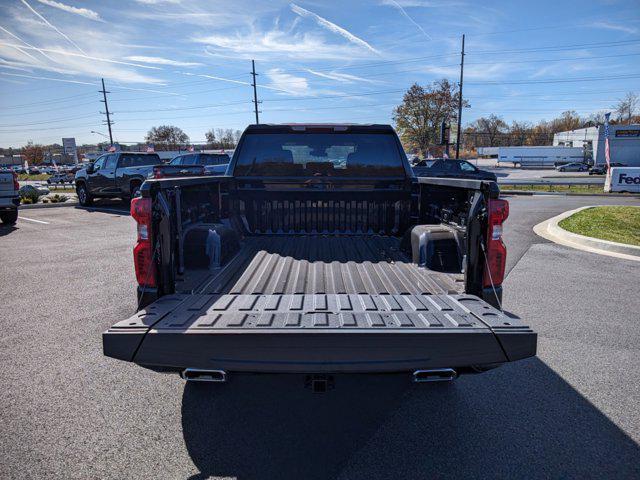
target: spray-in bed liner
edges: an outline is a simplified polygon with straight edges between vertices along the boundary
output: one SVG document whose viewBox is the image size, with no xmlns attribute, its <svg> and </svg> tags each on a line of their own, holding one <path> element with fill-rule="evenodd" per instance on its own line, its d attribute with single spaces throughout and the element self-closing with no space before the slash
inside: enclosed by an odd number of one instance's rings
<svg viewBox="0 0 640 480">
<path fill-rule="evenodd" d="M 371 236 L 283 236 L 247 237 L 240 252 L 227 266 L 208 277 L 195 292 L 199 293 L 262 294 L 445 294 L 461 293 L 464 289 L 463 275 L 431 271 L 412 263 L 400 249 L 400 239 L 393 237 Z"/>
</svg>

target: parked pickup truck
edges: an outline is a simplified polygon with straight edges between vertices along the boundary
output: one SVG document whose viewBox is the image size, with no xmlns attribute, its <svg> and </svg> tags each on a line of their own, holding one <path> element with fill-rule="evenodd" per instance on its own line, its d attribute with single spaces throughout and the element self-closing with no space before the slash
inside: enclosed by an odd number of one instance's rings
<svg viewBox="0 0 640 480">
<path fill-rule="evenodd" d="M 230 159 L 227 154 L 189 153 L 190 154 L 181 155 L 172 159 L 168 164 L 158 165 L 154 166 L 152 174 L 152 178 L 160 178 L 182 176 L 215 175 L 223 175 L 226 171 Z"/>
<path fill-rule="evenodd" d="M 0 219 L 2 223 L 12 225 L 17 222 L 18 214 L 18 207 L 20 203 L 18 176 L 15 171 L 5 170 L 0 171 Z"/>
<path fill-rule="evenodd" d="M 75 176 L 76 187 L 79 203 L 84 206 L 90 205 L 94 198 L 120 198 L 127 200 L 134 197 L 142 184 L 152 172 L 154 165 L 162 163 L 159 157 L 156 153 L 127 152 L 107 153 L 99 157 L 91 164 L 85 168 L 78 171 Z"/>
<path fill-rule="evenodd" d="M 415 177 L 393 129 L 387 125 L 251 125 L 244 131 L 225 176 L 147 180 L 130 207 L 138 229 L 134 258 L 140 310 L 130 318 L 120 321 L 103 334 L 104 355 L 162 372 L 177 372 L 192 381 L 224 381 L 231 375 L 246 373 L 303 373 L 312 387 L 320 392 L 337 373 L 397 373 L 412 375 L 416 382 L 453 379 L 460 373 L 479 372 L 536 354 L 536 334 L 520 320 L 500 311 L 506 252 L 500 234 L 509 209 L 494 181 Z"/>
</svg>

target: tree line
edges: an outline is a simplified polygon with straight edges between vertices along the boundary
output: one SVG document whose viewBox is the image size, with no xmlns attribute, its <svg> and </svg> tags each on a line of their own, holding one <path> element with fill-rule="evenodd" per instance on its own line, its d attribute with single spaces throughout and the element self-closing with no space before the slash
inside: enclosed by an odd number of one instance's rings
<svg viewBox="0 0 640 480">
<path fill-rule="evenodd" d="M 440 145 L 440 131 L 442 122 L 453 125 L 457 124 L 458 108 L 458 96 L 457 87 L 446 79 L 442 79 L 424 87 L 417 84 L 412 85 L 403 96 L 402 103 L 393 110 L 393 118 L 397 131 L 406 150 L 425 156 L 430 155 L 441 156 L 444 147 Z M 461 147 L 469 154 L 478 147 L 540 145 L 552 145 L 554 133 L 604 124 L 604 112 L 598 112 L 583 118 L 572 110 L 563 112 L 557 119 L 543 120 L 535 123 L 523 121 L 505 122 L 503 118 L 495 114 L 480 118 L 466 125 L 462 130 Z M 610 120 L 611 124 L 623 124 L 640 123 L 640 115 L 638 115 L 638 95 L 630 92 L 616 104 L 612 108 L 614 114 Z M 453 143 L 457 140 L 451 137 L 449 142 Z M 462 107 L 469 107 L 465 101 Z"/>
<path fill-rule="evenodd" d="M 145 141 L 154 145 L 155 150 L 173 150 L 186 149 L 190 144 L 189 136 L 179 127 L 170 125 L 162 125 L 150 129 L 145 137 Z M 206 147 L 210 149 L 232 149 L 236 147 L 242 133 L 240 130 L 217 128 L 212 128 L 205 133 L 206 143 Z"/>
</svg>

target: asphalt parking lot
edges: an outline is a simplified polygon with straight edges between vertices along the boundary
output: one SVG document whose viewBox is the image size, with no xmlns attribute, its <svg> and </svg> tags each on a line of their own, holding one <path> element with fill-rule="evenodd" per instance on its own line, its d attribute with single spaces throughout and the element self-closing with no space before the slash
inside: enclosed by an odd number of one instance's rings
<svg viewBox="0 0 640 480">
<path fill-rule="evenodd" d="M 342 377 L 328 394 L 312 395 L 297 376 L 243 377 L 223 386 L 185 384 L 176 376 L 161 375 L 101 356 L 101 331 L 135 312 L 134 276 L 131 255 L 135 229 L 132 219 L 115 207 L 104 210 L 86 210 L 72 207 L 23 210 L 15 228 L 0 226 L 0 325 L 1 397 L 0 478 L 338 478 L 342 479 L 433 478 L 640 478 L 640 263 L 578 251 L 547 242 L 533 233 L 532 226 L 563 211 L 595 203 L 640 205 L 639 199 L 548 196 L 513 196 L 505 236 L 509 252 L 504 309 L 526 320 L 539 333 L 539 356 L 445 385 L 411 385 L 404 376 Z"/>
</svg>

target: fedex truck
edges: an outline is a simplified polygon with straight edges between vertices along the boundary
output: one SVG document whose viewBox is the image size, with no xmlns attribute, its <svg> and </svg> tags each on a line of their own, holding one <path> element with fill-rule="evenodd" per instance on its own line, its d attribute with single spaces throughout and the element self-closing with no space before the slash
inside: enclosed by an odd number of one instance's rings
<svg viewBox="0 0 640 480">
<path fill-rule="evenodd" d="M 612 167 L 611 170 L 610 175 L 607 175 L 604 188 L 604 192 L 635 192 L 640 193 L 640 167 Z"/>
</svg>

